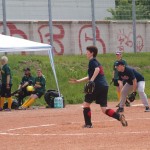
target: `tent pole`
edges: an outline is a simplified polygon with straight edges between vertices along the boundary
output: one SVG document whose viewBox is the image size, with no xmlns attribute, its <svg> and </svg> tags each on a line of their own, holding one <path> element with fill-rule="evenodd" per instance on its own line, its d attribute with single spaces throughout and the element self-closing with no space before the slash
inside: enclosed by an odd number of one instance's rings
<svg viewBox="0 0 150 150">
<path fill-rule="evenodd" d="M 56 84 L 59 95 L 60 98 L 61 96 L 61 95 L 59 87 L 56 73 L 55 68 L 53 57 L 52 50 L 49 50 L 48 53 L 50 61 L 50 62 L 53 72 Z"/>
<path fill-rule="evenodd" d="M 52 17 L 52 13 L 51 0 L 48 0 L 48 7 L 49 21 L 49 25 L 50 39 L 50 45 L 52 46 L 51 50 L 48 51 L 49 57 L 53 72 L 56 83 L 57 88 L 59 95 L 60 96 L 61 96 L 59 87 L 57 78 L 55 68 L 53 56 L 53 47 L 54 49 L 53 42 L 53 28 Z"/>
</svg>

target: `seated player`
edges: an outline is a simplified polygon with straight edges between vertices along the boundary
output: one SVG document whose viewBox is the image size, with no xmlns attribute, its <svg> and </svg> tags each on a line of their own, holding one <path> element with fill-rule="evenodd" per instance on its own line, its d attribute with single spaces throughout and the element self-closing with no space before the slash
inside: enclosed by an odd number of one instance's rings
<svg viewBox="0 0 150 150">
<path fill-rule="evenodd" d="M 20 107 L 23 103 L 23 99 L 27 96 L 31 95 L 32 92 L 28 91 L 26 87 L 29 85 L 33 85 L 34 81 L 34 77 L 31 75 L 30 68 L 25 68 L 24 71 L 24 76 L 23 76 L 20 84 L 18 88 L 19 91 L 17 96 L 18 104 Z"/>
<path fill-rule="evenodd" d="M 19 108 L 24 110 L 33 104 L 37 98 L 40 98 L 43 94 L 44 96 L 45 90 L 46 81 L 44 75 L 43 76 L 42 71 L 43 70 L 39 69 L 37 71 L 37 77 L 35 78 L 34 91 L 33 92 L 27 101 L 25 101 L 25 103 Z"/>
</svg>

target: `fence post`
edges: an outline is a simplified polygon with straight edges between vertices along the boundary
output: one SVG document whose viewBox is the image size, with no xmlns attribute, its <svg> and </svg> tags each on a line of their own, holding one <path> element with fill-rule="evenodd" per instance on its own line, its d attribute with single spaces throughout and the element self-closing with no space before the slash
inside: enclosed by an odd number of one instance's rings
<svg viewBox="0 0 150 150">
<path fill-rule="evenodd" d="M 2 0 L 2 4 L 3 16 L 3 34 L 6 35 L 7 35 L 7 29 L 6 16 L 6 4 L 5 0 Z"/>
<path fill-rule="evenodd" d="M 49 20 L 49 25 L 50 39 L 50 43 L 52 47 L 52 53 L 53 51 L 53 28 L 52 17 L 52 13 L 51 0 L 48 0 L 48 6 Z"/>
<path fill-rule="evenodd" d="M 95 17 L 95 4 L 94 0 L 91 0 L 91 6 L 92 20 L 92 27 L 93 41 L 93 45 L 96 46 L 96 30 Z"/>
<path fill-rule="evenodd" d="M 132 0 L 132 16 L 133 26 L 132 24 L 133 28 L 133 41 L 134 45 L 133 43 L 134 49 L 134 53 L 136 53 L 136 7 L 135 0 Z"/>
<path fill-rule="evenodd" d="M 3 16 L 3 34 L 6 35 L 7 35 L 7 28 L 6 15 L 6 1 L 4 0 L 2 0 L 2 4 Z M 7 52 L 3 53 L 6 55 L 7 55 Z"/>
</svg>

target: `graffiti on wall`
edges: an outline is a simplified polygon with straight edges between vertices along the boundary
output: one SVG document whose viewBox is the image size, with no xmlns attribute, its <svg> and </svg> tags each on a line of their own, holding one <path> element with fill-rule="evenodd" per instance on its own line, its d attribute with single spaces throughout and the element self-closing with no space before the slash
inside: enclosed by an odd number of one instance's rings
<svg viewBox="0 0 150 150">
<path fill-rule="evenodd" d="M 15 24 L 11 23 L 8 23 L 7 26 L 7 34 L 11 36 L 16 36 L 24 39 L 28 39 L 28 38 L 25 32 L 24 32 L 20 29 L 17 28 Z M 2 27 L 2 23 L 0 23 L 0 27 Z"/>
<path fill-rule="evenodd" d="M 76 48 L 78 50 L 77 54 L 81 54 L 85 53 L 86 46 L 94 44 L 93 43 L 92 30 L 92 26 L 89 24 L 84 25 L 86 24 L 81 25 L 78 29 L 78 32 L 72 35 L 71 34 L 70 30 L 70 26 L 66 26 L 62 24 L 59 24 L 55 25 L 54 23 L 53 28 L 53 33 L 54 49 L 54 53 L 58 55 L 63 55 L 65 52 L 65 48 L 66 50 L 66 54 L 69 53 L 70 48 L 71 49 L 75 49 Z M 30 23 L 25 24 L 8 22 L 7 25 L 7 33 L 8 35 L 22 38 L 27 39 L 33 40 L 38 42 L 50 44 L 50 37 L 49 28 L 48 24 L 39 24 L 33 23 L 35 24 L 30 25 Z M 131 29 L 127 30 L 123 28 L 124 29 L 119 29 L 117 33 L 117 40 L 116 38 L 117 44 L 117 48 L 121 50 L 122 51 L 132 51 L 133 49 L 134 42 L 133 41 L 133 34 Z M 106 43 L 101 33 L 101 29 L 97 27 L 96 28 L 96 44 L 99 49 L 100 53 L 106 53 Z M 144 39 L 142 35 L 138 34 L 136 38 L 136 50 L 140 52 L 144 50 Z M 70 42 L 70 41 L 74 41 L 75 47 L 68 47 L 72 46 Z M 4 30 L 3 29 L 2 23 L 0 23 L 0 31 Z M 108 43 L 112 40 L 108 38 L 110 37 L 106 37 Z M 72 38 L 72 40 L 69 39 Z"/>
<path fill-rule="evenodd" d="M 58 33 L 54 33 L 53 36 L 55 45 L 57 48 L 58 49 L 54 48 L 54 53 L 58 55 L 62 55 L 64 52 L 64 46 L 61 40 L 65 37 L 64 36 L 65 32 L 63 26 L 61 25 L 54 25 L 55 32 L 56 32 Z M 7 33 L 8 35 L 17 37 L 25 39 L 29 39 L 28 37 L 28 33 L 25 33 L 23 30 L 18 27 L 13 23 L 7 23 Z M 49 29 L 48 25 L 42 25 L 38 27 L 37 31 L 39 38 L 37 38 L 41 40 L 37 41 L 43 43 L 48 43 L 49 45 L 50 41 L 50 36 Z M 0 27 L 2 27 L 2 24 L 0 24 Z"/>
<path fill-rule="evenodd" d="M 41 24 L 35 27 L 37 28 L 32 29 L 33 27 L 32 28 L 21 24 L 9 22 L 8 24 L 7 22 L 7 33 L 8 35 L 17 37 L 25 39 L 35 40 L 42 43 L 46 43 L 49 44 L 50 42 L 50 37 L 49 28 L 48 24 Z M 64 39 L 69 37 L 65 33 L 65 29 L 63 25 L 59 24 L 60 25 L 53 25 L 53 35 L 54 49 L 54 53 L 58 55 L 63 55 L 64 53 L 66 44 L 71 45 L 69 44 L 64 42 Z M 82 54 L 83 53 L 83 49 L 85 49 L 85 45 L 92 45 L 93 41 L 92 34 L 92 26 L 90 25 L 84 25 L 79 28 L 79 31 L 77 39 L 76 47 L 79 47 L 80 52 L 78 53 Z M 106 53 L 106 46 L 104 41 L 101 36 L 100 31 L 97 26 L 96 28 L 96 43 L 100 49 L 101 49 L 102 53 Z M 1 22 L 0 27 L 0 31 L 2 31 L 3 27 Z M 76 40 L 76 36 L 75 39 L 73 40 Z M 33 37 L 33 39 L 30 38 Z M 69 30 L 68 28 L 67 30 Z M 66 32 L 67 34 L 67 31 Z"/>
<path fill-rule="evenodd" d="M 62 41 L 62 39 L 63 39 L 65 35 L 65 31 L 62 25 L 55 25 L 53 26 L 55 33 L 53 34 L 54 46 L 55 44 L 54 49 L 54 53 L 58 55 L 63 55 L 64 53 L 64 45 Z M 49 30 L 49 26 L 47 25 L 41 25 L 38 29 L 38 33 L 40 37 L 40 42 L 43 43 L 50 43 L 50 33 L 48 32 Z"/>
<path fill-rule="evenodd" d="M 79 31 L 79 45 L 80 53 L 83 54 L 83 49 L 84 49 L 86 48 L 82 45 L 85 45 L 86 42 L 86 45 L 92 45 L 93 37 L 91 36 L 92 34 L 88 32 L 91 31 L 92 31 L 92 25 L 85 25 L 81 27 Z M 100 46 L 102 47 L 102 53 L 106 53 L 106 46 L 104 41 L 101 37 L 100 30 L 99 31 L 98 27 L 96 27 L 96 44 L 99 45 L 101 45 L 97 47 L 101 47 Z"/>
<path fill-rule="evenodd" d="M 117 34 L 117 40 L 118 44 L 117 48 L 122 51 L 126 51 L 126 49 L 134 48 L 133 47 L 134 44 L 133 39 L 133 32 L 131 31 L 127 32 L 126 33 L 124 29 L 120 29 L 118 33 Z M 138 51 L 142 51 L 144 46 L 144 42 L 143 38 L 139 33 L 136 38 L 136 50 Z"/>
</svg>

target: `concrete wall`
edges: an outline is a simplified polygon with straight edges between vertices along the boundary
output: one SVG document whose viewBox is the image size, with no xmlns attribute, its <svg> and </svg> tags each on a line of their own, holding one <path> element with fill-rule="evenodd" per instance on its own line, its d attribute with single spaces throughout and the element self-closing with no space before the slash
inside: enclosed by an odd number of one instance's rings
<svg viewBox="0 0 150 150">
<path fill-rule="evenodd" d="M 68 54 L 84 54 L 85 52 L 86 46 L 91 45 L 92 45 L 92 33 L 91 22 L 85 21 L 54 21 L 53 23 L 54 41 L 55 53 L 59 55 Z M 99 53 L 113 53 L 118 49 L 119 49 L 125 52 L 134 52 L 133 47 L 132 22 L 119 22 L 103 21 L 99 21 L 97 22 L 96 23 L 96 37 L 97 41 L 96 44 L 99 50 Z M 23 22 L 19 21 L 14 21 L 12 22 L 8 22 L 7 27 L 7 31 L 9 35 L 18 37 L 35 41 L 43 43 L 49 43 L 49 31 L 48 22 L 41 21 L 37 22 L 31 21 L 27 21 Z M 150 31 L 150 23 L 148 22 L 137 22 L 137 52 L 150 52 L 150 44 L 149 39 L 150 39 L 149 35 Z M 0 25 L 0 33 L 2 33 L 3 27 L 1 22 Z"/>
<path fill-rule="evenodd" d="M 6 8 L 7 20 L 48 20 L 48 0 L 5 0 L 6 2 Z M 91 0 L 51 0 L 52 8 L 52 18 L 55 20 L 91 20 Z M 108 17 L 112 15 L 106 11 L 109 7 L 113 8 L 115 7 L 115 0 L 95 0 L 95 16 L 96 20 L 102 20 L 106 18 L 104 17 Z M 2 17 L 1 12 L 0 14 L 0 20 Z"/>
</svg>

